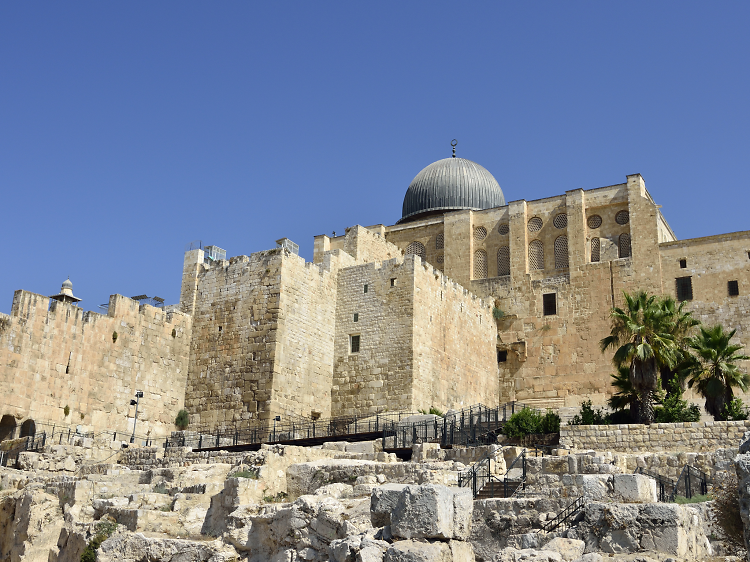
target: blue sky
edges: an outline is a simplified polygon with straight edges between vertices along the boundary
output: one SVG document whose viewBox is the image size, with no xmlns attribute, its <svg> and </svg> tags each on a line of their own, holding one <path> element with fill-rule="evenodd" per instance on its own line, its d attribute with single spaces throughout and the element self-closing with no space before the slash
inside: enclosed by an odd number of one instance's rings
<svg viewBox="0 0 750 562">
<path fill-rule="evenodd" d="M 114 293 L 159 295 L 171 304 L 178 301 L 184 247 L 195 238 L 226 248 L 229 256 L 269 249 L 284 235 L 299 243 L 306 259 L 312 258 L 312 236 L 358 224 L 394 223 L 400 216 L 403 195 L 412 178 L 427 164 L 450 155 L 450 139 L 458 138 L 457 154 L 482 164 L 498 179 L 508 201 L 553 196 L 573 188 L 592 188 L 624 182 L 626 174 L 640 173 L 679 239 L 748 229 L 748 204 L 750 3 L 746 2 L 428 2 L 254 2 L 0 3 L 0 231 L 5 248 L 0 285 L 0 312 L 9 312 L 16 288 L 53 295 L 68 275 L 85 308 L 94 309 Z"/>
</svg>

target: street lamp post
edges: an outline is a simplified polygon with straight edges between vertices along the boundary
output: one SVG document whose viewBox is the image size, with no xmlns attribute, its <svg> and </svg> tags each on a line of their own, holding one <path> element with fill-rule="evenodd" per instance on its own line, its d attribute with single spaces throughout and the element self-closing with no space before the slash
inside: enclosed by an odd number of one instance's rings
<svg viewBox="0 0 750 562">
<path fill-rule="evenodd" d="M 130 444 L 134 443 L 135 439 L 135 434 L 137 419 L 139 400 L 143 395 L 143 391 L 136 391 L 135 395 L 136 399 L 131 399 L 130 404 L 131 406 L 135 405 L 136 407 L 135 413 L 134 420 L 133 432 L 130 439 Z"/>
</svg>

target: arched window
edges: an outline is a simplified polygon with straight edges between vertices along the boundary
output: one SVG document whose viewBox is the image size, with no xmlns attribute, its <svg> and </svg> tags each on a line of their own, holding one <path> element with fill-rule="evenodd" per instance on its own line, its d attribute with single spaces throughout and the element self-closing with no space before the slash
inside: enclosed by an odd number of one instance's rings
<svg viewBox="0 0 750 562">
<path fill-rule="evenodd" d="M 619 258 L 631 257 L 631 236 L 627 233 L 622 233 L 619 238 Z"/>
<path fill-rule="evenodd" d="M 529 244 L 529 268 L 532 270 L 544 270 L 544 248 L 543 244 L 540 240 L 536 239 Z"/>
<path fill-rule="evenodd" d="M 569 266 L 568 255 L 568 237 L 563 235 L 556 238 L 554 243 L 555 269 L 567 268 Z"/>
<path fill-rule="evenodd" d="M 497 275 L 500 276 L 510 275 L 510 250 L 508 246 L 503 246 L 498 248 L 497 257 L 497 267 L 498 271 Z"/>
<path fill-rule="evenodd" d="M 409 244 L 406 249 L 405 254 L 407 255 L 412 254 L 417 255 L 421 257 L 422 261 L 426 261 L 426 249 L 424 245 L 420 242 L 415 241 Z"/>
<path fill-rule="evenodd" d="M 482 279 L 487 278 L 487 255 L 486 251 L 482 250 L 477 250 L 474 254 L 474 278 L 478 279 Z"/>
<path fill-rule="evenodd" d="M 436 237 L 436 243 L 435 245 L 436 249 L 443 249 L 444 247 L 444 235 L 443 233 L 439 233 Z"/>
<path fill-rule="evenodd" d="M 600 239 L 597 237 L 591 239 L 591 262 L 600 262 Z"/>
</svg>

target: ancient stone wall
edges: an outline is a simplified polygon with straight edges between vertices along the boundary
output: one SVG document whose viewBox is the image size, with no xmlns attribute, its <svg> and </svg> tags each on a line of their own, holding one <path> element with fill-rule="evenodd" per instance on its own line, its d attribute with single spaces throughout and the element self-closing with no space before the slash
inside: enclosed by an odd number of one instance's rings
<svg viewBox="0 0 750 562">
<path fill-rule="evenodd" d="M 484 301 L 445 276 L 438 270 L 414 257 L 414 278 L 415 288 L 413 302 L 414 355 L 413 360 L 413 408 L 428 409 L 432 406 L 442 410 L 457 409 L 480 403 L 490 405 L 499 404 L 498 372 L 495 343 L 497 330 L 492 314 L 492 302 Z"/>
<path fill-rule="evenodd" d="M 713 421 L 686 423 L 659 423 L 648 426 L 635 424 L 600 426 L 562 426 L 560 433 L 560 444 L 569 448 L 583 450 L 592 449 L 602 451 L 612 451 L 630 453 L 667 452 L 691 452 L 698 453 L 715 451 L 719 449 L 736 449 L 745 431 L 750 430 L 750 420 L 721 422 Z"/>
<path fill-rule="evenodd" d="M 186 394 L 186 406 L 193 422 L 212 426 L 227 426 L 255 419 L 268 419 L 281 414 L 310 415 L 314 410 L 325 416 L 330 415 L 330 402 L 336 281 L 336 269 L 342 259 L 350 265 L 353 259 L 339 251 L 329 253 L 321 265 L 306 264 L 302 258 L 279 248 L 202 266 L 202 251 L 186 253 L 186 269 L 192 271 L 192 262 L 198 261 L 197 276 L 193 282 L 183 281 L 183 288 L 196 286 L 190 368 Z M 183 290 L 183 307 L 191 295 Z"/>
<path fill-rule="evenodd" d="M 36 431 L 46 430 L 42 422 L 61 425 L 81 425 L 85 428 L 107 429 L 125 432 L 132 432 L 135 408 L 129 405 L 137 389 L 145 394 L 139 404 L 137 430 L 138 435 L 162 436 L 174 429 L 174 418 L 183 405 L 185 382 L 187 376 L 191 325 L 191 318 L 179 312 L 169 313 L 119 295 L 111 296 L 107 315 L 84 311 L 78 307 L 25 291 L 15 291 L 11 315 L 0 319 L 0 414 L 14 416 L 20 426 L 24 418 L 38 422 Z M 70 409 L 67 417 L 64 412 L 66 406 Z"/>
<path fill-rule="evenodd" d="M 412 397 L 413 327 L 413 295 L 414 289 L 413 256 L 405 262 L 397 259 L 346 268 L 340 272 L 338 282 L 338 296 L 336 306 L 336 326 L 334 374 L 332 397 L 332 412 L 335 416 L 411 409 Z M 352 337 L 359 337 L 359 351 L 352 351 Z"/>
</svg>

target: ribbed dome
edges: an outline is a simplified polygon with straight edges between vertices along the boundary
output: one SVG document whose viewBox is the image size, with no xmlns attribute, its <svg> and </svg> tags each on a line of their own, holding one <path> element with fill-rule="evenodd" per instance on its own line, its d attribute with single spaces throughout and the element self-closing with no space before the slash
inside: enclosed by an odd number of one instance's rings
<svg viewBox="0 0 750 562">
<path fill-rule="evenodd" d="M 72 290 L 73 284 L 72 286 L 72 282 L 68 279 L 64 281 L 62 285 L 62 289 L 68 289 Z"/>
<path fill-rule="evenodd" d="M 460 158 L 446 158 L 433 163 L 422 170 L 411 183 L 405 195 L 400 223 L 415 220 L 440 211 L 445 212 L 464 209 L 475 210 L 487 209 L 505 205 L 505 198 L 498 183 L 489 171 L 475 162 Z"/>
</svg>

